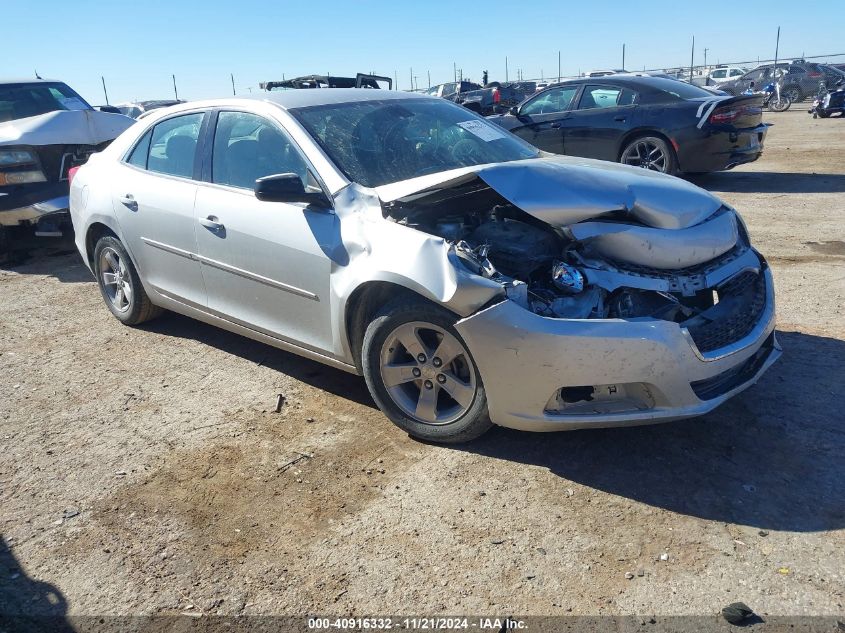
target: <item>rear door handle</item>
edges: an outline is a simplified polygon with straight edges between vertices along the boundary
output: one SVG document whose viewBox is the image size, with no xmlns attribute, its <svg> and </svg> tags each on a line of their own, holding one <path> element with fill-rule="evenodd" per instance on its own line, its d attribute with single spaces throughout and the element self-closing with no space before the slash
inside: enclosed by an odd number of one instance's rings
<svg viewBox="0 0 845 633">
<path fill-rule="evenodd" d="M 200 218 L 199 223 L 203 226 L 213 231 L 219 231 L 224 229 L 225 227 L 223 223 L 219 222 L 216 216 L 211 215 L 204 218 Z"/>
<path fill-rule="evenodd" d="M 625 122 L 627 117 L 623 115 L 619 115 L 614 117 L 614 121 L 621 122 Z"/>
<path fill-rule="evenodd" d="M 554 122 L 550 124 L 550 127 L 554 129 L 558 129 L 561 127 L 561 123 L 559 122 Z"/>
<path fill-rule="evenodd" d="M 132 194 L 127 194 L 119 198 L 120 202 L 125 206 L 132 210 L 137 210 L 139 205 Z"/>
</svg>

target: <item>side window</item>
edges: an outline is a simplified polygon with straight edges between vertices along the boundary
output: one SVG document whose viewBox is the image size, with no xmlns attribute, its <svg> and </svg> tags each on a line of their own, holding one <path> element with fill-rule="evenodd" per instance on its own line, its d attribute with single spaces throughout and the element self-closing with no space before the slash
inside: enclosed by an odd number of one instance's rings
<svg viewBox="0 0 845 633">
<path fill-rule="evenodd" d="M 607 86 L 587 85 L 581 97 L 578 108 L 580 110 L 600 108 L 615 107 L 619 104 L 620 97 L 623 89 Z"/>
<path fill-rule="evenodd" d="M 578 90 L 579 86 L 567 86 L 548 90 L 544 93 L 521 108 L 520 114 L 529 115 L 545 114 L 562 112 L 569 109 Z"/>
<path fill-rule="evenodd" d="M 743 74 L 742 70 L 738 69 L 731 69 L 730 73 L 730 77 L 738 77 L 742 75 Z"/>
<path fill-rule="evenodd" d="M 152 134 L 152 130 L 148 130 L 137 144 L 128 158 L 126 162 L 142 169 L 147 169 L 147 161 Z"/>
<path fill-rule="evenodd" d="M 214 138 L 212 162 L 212 182 L 234 187 L 253 189 L 256 180 L 264 176 L 287 173 L 296 173 L 306 184 L 308 172 L 307 164 L 287 134 L 265 119 L 252 114 L 239 112 L 221 112 L 218 117 Z"/>
<path fill-rule="evenodd" d="M 712 72 L 711 75 L 712 78 L 719 79 L 725 78 L 726 76 L 727 71 L 724 69 L 717 69 Z"/>
<path fill-rule="evenodd" d="M 196 154 L 197 141 L 203 117 L 203 113 L 196 113 L 169 118 L 153 127 L 147 164 L 148 170 L 160 173 L 189 178 L 193 177 Z"/>
</svg>

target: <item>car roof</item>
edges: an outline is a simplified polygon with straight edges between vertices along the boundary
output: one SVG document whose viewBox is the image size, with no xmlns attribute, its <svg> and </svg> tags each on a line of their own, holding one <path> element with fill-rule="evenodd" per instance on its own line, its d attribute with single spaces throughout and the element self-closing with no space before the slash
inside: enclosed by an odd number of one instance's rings
<svg viewBox="0 0 845 633">
<path fill-rule="evenodd" d="M 17 79 L 11 78 L 13 79 L 0 79 L 0 85 L 23 84 L 55 83 L 60 83 L 64 84 L 65 82 L 58 80 L 54 79 L 32 78 L 23 78 Z"/>
<path fill-rule="evenodd" d="M 279 91 L 265 92 L 261 94 L 190 102 L 176 107 L 180 108 L 205 107 L 212 107 L 220 105 L 230 105 L 234 103 L 252 103 L 259 101 L 272 103 L 284 109 L 291 109 L 354 102 L 412 99 L 424 99 L 441 101 L 440 99 L 422 94 L 391 90 L 358 88 L 327 88 L 323 89 L 294 89 Z"/>
</svg>

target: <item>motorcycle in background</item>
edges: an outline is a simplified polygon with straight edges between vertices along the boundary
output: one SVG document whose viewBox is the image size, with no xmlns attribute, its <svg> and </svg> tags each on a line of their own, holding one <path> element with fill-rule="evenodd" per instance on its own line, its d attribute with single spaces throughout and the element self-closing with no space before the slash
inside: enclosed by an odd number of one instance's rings
<svg viewBox="0 0 845 633">
<path fill-rule="evenodd" d="M 782 112 L 788 110 L 792 103 L 790 97 L 786 94 L 781 92 L 781 82 L 770 82 L 759 92 L 754 92 L 754 82 L 751 82 L 747 90 L 742 94 L 749 95 L 759 94 L 764 96 L 763 106 L 774 112 Z"/>
<path fill-rule="evenodd" d="M 814 118 L 827 118 L 833 114 L 839 113 L 841 117 L 845 117 L 845 80 L 839 79 L 836 83 L 833 91 L 828 91 L 824 81 L 820 81 L 819 91 L 813 102 L 811 109 L 808 112 L 812 114 Z"/>
</svg>

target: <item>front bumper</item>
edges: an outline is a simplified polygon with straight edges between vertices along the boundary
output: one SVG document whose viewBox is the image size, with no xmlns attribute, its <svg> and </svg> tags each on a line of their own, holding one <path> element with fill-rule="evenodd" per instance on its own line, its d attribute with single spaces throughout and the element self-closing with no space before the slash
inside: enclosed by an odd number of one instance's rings
<svg viewBox="0 0 845 633">
<path fill-rule="evenodd" d="M 61 183 L 49 183 L 44 186 L 29 190 L 24 193 L 10 193 L 0 196 L 0 226 L 16 226 L 21 224 L 34 223 L 44 216 L 59 213 L 68 212 L 69 206 L 68 186 L 66 182 Z"/>
<path fill-rule="evenodd" d="M 707 413 L 755 382 L 781 354 L 774 332 L 775 323 L 773 284 L 770 270 L 765 269 L 766 305 L 755 327 L 746 336 L 727 347 L 702 355 L 686 331 L 676 323 L 651 319 L 617 319 L 571 320 L 541 317 L 507 300 L 459 321 L 456 327 L 470 349 L 485 386 L 491 420 L 498 425 L 529 431 L 549 431 L 647 424 L 691 417 Z M 595 387 L 595 398 L 563 409 L 549 406 L 561 388 L 584 388 Z"/>
</svg>

